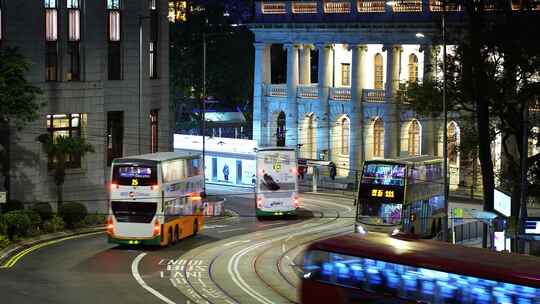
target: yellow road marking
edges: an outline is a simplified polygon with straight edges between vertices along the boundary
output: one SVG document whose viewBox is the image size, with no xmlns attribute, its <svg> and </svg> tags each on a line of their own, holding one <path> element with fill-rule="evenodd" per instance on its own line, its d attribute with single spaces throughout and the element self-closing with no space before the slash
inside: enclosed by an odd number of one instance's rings
<svg viewBox="0 0 540 304">
<path fill-rule="evenodd" d="M 25 249 L 13 256 L 7 261 L 2 265 L 1 264 L 0 268 L 10 268 L 15 265 L 18 261 L 20 259 L 26 255 L 40 248 L 54 244 L 68 240 L 73 239 L 94 235 L 105 233 L 104 231 L 100 231 L 96 232 L 89 233 L 76 235 L 62 238 L 49 241 L 42 243 L 40 243 Z"/>
</svg>

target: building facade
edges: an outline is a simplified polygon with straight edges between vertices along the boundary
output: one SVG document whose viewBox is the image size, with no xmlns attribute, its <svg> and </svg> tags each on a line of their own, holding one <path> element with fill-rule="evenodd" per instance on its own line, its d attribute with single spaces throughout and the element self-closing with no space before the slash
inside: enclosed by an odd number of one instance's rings
<svg viewBox="0 0 540 304">
<path fill-rule="evenodd" d="M 43 90 L 44 94 L 40 98 L 44 105 L 39 111 L 39 119 L 13 134 L 10 147 L 10 198 L 24 201 L 56 201 L 56 196 L 52 173 L 55 161 L 47 157 L 36 137 L 47 132 L 54 137 L 61 136 L 84 137 L 96 150 L 82 158 L 76 156 L 70 157 L 64 188 L 64 200 L 85 202 L 89 210 L 105 211 L 110 165 L 112 158 L 161 151 L 170 151 L 172 147 L 171 122 L 169 114 L 169 89 L 168 50 L 169 46 L 168 5 L 167 0 L 31 0 L 27 1 L 11 0 L 0 0 L 1 28 L 1 47 L 16 47 L 32 64 L 26 79 Z"/>
</svg>

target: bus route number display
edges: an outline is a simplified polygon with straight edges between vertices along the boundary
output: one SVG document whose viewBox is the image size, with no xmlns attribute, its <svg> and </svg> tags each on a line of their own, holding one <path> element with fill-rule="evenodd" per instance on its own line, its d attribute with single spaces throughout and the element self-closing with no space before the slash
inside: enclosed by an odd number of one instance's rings
<svg viewBox="0 0 540 304">
<path fill-rule="evenodd" d="M 372 189 L 371 191 L 371 195 L 372 197 L 385 198 L 389 198 L 393 199 L 395 198 L 395 194 L 394 190 L 373 189 Z"/>
</svg>

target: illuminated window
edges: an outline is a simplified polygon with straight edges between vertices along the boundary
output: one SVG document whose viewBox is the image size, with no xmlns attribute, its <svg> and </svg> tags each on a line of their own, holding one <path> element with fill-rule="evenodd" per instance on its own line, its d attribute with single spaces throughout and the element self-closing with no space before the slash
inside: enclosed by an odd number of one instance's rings
<svg viewBox="0 0 540 304">
<path fill-rule="evenodd" d="M 69 30 L 68 37 L 69 41 L 79 41 L 80 39 L 80 10 L 78 9 L 69 9 L 68 12 L 69 26 Z"/>
<path fill-rule="evenodd" d="M 76 9 L 80 8 L 80 4 L 79 2 L 81 1 L 77 0 L 67 0 L 67 8 L 70 9 Z"/>
<path fill-rule="evenodd" d="M 345 86 L 350 86 L 350 64 L 346 63 L 342 63 L 344 64 L 341 64 L 341 71 L 342 85 Z"/>
<path fill-rule="evenodd" d="M 384 152 L 383 146 L 384 144 L 384 124 L 382 120 L 383 119 L 378 118 L 374 121 L 373 126 L 373 156 L 376 157 L 382 157 Z"/>
<path fill-rule="evenodd" d="M 448 163 L 450 165 L 457 165 L 458 147 L 458 128 L 455 122 L 451 121 L 448 125 L 447 131 L 447 135 Z"/>
<path fill-rule="evenodd" d="M 152 10 L 156 10 L 156 0 L 149 0 L 149 9 Z"/>
<path fill-rule="evenodd" d="M 111 10 L 116 9 L 116 10 L 120 9 L 120 0 L 107 0 L 107 9 Z"/>
<path fill-rule="evenodd" d="M 158 109 L 153 109 L 155 110 L 151 110 L 150 114 L 151 130 L 151 153 L 155 153 L 158 152 Z"/>
<path fill-rule="evenodd" d="M 44 4 L 45 8 L 56 8 L 57 3 L 56 0 L 44 0 Z"/>
<path fill-rule="evenodd" d="M 187 1 L 181 0 L 183 1 L 175 0 L 169 0 L 169 4 L 168 2 L 169 7 L 168 18 L 170 22 L 179 22 L 186 21 Z"/>
<path fill-rule="evenodd" d="M 86 118 L 86 114 L 50 114 L 46 116 L 47 122 L 47 130 L 54 140 L 60 137 L 69 137 L 80 138 L 82 135 L 82 126 L 85 122 Z M 80 168 L 81 164 L 81 159 L 80 155 L 70 155 L 67 160 L 66 167 L 71 168 Z M 53 158 L 49 158 L 49 168 L 53 168 L 56 161 L 57 160 Z"/>
<path fill-rule="evenodd" d="M 408 151 L 409 155 L 419 155 L 420 151 L 420 125 L 418 121 L 417 120 L 413 120 L 409 125 L 408 132 Z"/>
<path fill-rule="evenodd" d="M 122 78 L 121 67 L 121 23 L 120 0 L 107 0 L 108 16 L 108 36 L 109 40 L 108 51 L 108 80 L 119 80 Z"/>
<path fill-rule="evenodd" d="M 341 124 L 341 154 L 343 155 L 347 155 L 349 154 L 349 150 L 350 130 L 350 123 L 349 118 L 346 117 L 342 118 L 340 122 Z"/>
<path fill-rule="evenodd" d="M 417 82 L 418 80 L 418 59 L 416 55 L 414 54 L 410 54 L 409 58 L 408 67 L 408 71 L 409 73 L 408 78 L 409 82 Z"/>
<path fill-rule="evenodd" d="M 45 15 L 46 25 L 46 40 L 49 41 L 57 41 L 58 37 L 58 17 L 57 10 L 55 9 L 47 9 L 45 10 L 46 16 Z"/>
<path fill-rule="evenodd" d="M 377 53 L 374 58 L 374 89 L 377 89 L 382 90 L 383 88 L 383 58 L 381 54 Z"/>
</svg>

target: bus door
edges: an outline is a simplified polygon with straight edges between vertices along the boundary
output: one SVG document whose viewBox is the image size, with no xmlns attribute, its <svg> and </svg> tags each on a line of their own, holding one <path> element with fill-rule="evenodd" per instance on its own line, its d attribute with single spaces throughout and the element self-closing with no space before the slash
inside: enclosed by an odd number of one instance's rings
<svg viewBox="0 0 540 304">
<path fill-rule="evenodd" d="M 411 222 L 411 217 L 410 219 L 411 213 L 411 204 L 407 203 L 404 203 L 403 205 L 402 224 L 403 228 L 401 229 L 405 232 L 409 232 L 412 227 Z"/>
</svg>

